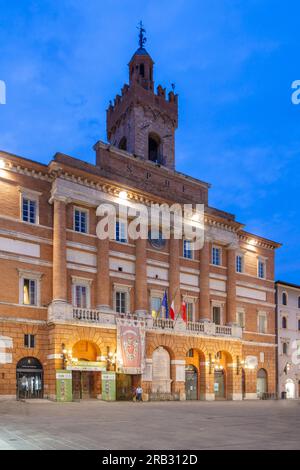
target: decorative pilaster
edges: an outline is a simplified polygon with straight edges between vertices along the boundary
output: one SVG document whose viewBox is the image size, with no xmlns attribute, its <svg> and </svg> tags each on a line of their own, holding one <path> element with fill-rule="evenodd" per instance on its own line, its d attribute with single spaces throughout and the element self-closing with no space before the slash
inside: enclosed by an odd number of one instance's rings
<svg viewBox="0 0 300 470">
<path fill-rule="evenodd" d="M 227 247 L 227 294 L 226 317 L 226 325 L 232 325 L 236 323 L 236 247 L 235 243 Z"/>
<path fill-rule="evenodd" d="M 66 248 L 66 199 L 60 198 L 58 199 L 54 198 L 54 221 L 53 244 L 53 302 L 67 302 L 67 271 Z"/>
<path fill-rule="evenodd" d="M 210 280 L 209 276 L 210 270 L 210 245 L 209 240 L 205 240 L 202 250 L 200 252 L 200 298 L 199 304 L 200 306 L 199 319 L 203 321 L 211 321 L 210 296 Z"/>
<path fill-rule="evenodd" d="M 135 285 L 135 314 L 140 315 L 147 315 L 149 307 L 148 302 L 147 277 L 147 255 L 146 250 L 147 244 L 147 240 L 139 237 L 136 241 L 136 262 Z"/>
<path fill-rule="evenodd" d="M 175 312 L 177 315 L 180 311 L 181 306 L 180 283 L 180 240 L 176 239 L 171 235 L 169 242 L 169 251 L 170 255 L 169 260 L 169 302 L 170 306 L 173 300 L 175 305 Z"/>
<path fill-rule="evenodd" d="M 111 291 L 110 286 L 109 263 L 109 238 L 102 240 L 97 237 L 97 269 L 96 292 L 96 303 L 97 309 L 111 311 Z"/>
</svg>

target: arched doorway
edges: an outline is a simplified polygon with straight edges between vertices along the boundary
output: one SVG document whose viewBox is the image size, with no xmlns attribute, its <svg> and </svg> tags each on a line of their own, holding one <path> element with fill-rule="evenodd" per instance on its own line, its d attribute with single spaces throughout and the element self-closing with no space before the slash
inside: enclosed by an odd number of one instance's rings
<svg viewBox="0 0 300 470">
<path fill-rule="evenodd" d="M 171 388 L 170 365 L 170 356 L 167 350 L 163 347 L 159 347 L 153 352 L 153 356 L 152 367 L 153 368 L 152 375 L 152 392 L 154 393 L 167 394 L 171 393 Z"/>
<path fill-rule="evenodd" d="M 186 400 L 197 400 L 198 398 L 198 372 L 197 368 L 193 365 L 190 364 L 185 366 L 185 382 L 186 396 Z"/>
<path fill-rule="evenodd" d="M 265 369 L 260 369 L 257 374 L 257 395 L 259 398 L 263 398 L 264 394 L 267 393 L 268 389 L 267 378 L 267 373 Z"/>
<path fill-rule="evenodd" d="M 224 351 L 220 351 L 215 355 L 214 370 L 214 384 L 215 400 L 232 399 L 233 389 L 233 380 L 232 357 L 228 352 Z"/>
<path fill-rule="evenodd" d="M 285 387 L 286 395 L 287 399 L 294 399 L 295 397 L 295 384 L 292 379 L 288 379 L 286 382 Z"/>
<path fill-rule="evenodd" d="M 43 398 L 43 369 L 42 365 L 39 360 L 33 357 L 25 357 L 20 360 L 17 365 L 16 371 L 17 387 L 17 399 L 26 399 Z"/>
<path fill-rule="evenodd" d="M 219 400 L 226 399 L 226 394 L 225 377 L 225 373 L 224 369 L 219 369 L 214 371 L 214 384 L 215 400 Z"/>
<path fill-rule="evenodd" d="M 72 349 L 72 358 L 76 360 L 76 363 L 81 365 L 79 366 L 73 366 L 79 370 L 72 370 L 72 377 L 73 399 L 77 400 L 82 399 L 95 399 L 101 392 L 101 372 L 94 370 L 91 363 L 95 363 L 100 352 L 95 344 L 89 341 L 81 340 L 74 345 Z"/>
<path fill-rule="evenodd" d="M 194 400 L 205 399 L 206 393 L 206 379 L 205 370 L 206 364 L 205 359 L 205 355 L 202 351 L 195 348 L 192 348 L 187 351 L 185 360 L 186 364 L 185 373 L 185 384 L 186 400 Z"/>
</svg>

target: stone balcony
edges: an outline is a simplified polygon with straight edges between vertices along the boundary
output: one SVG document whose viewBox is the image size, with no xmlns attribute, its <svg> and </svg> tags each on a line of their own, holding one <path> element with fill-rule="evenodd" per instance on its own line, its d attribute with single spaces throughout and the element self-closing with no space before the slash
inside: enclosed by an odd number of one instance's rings
<svg viewBox="0 0 300 470">
<path fill-rule="evenodd" d="M 218 325 L 211 322 L 183 322 L 181 318 L 175 321 L 168 319 L 154 319 L 149 316 L 145 318 L 146 322 L 146 330 L 151 331 L 167 331 L 172 334 L 181 334 L 195 336 L 195 335 L 204 336 L 213 336 L 229 338 L 242 338 L 242 328 L 236 325 L 230 326 Z M 115 312 L 104 313 L 98 310 L 78 308 L 72 307 L 72 320 L 76 322 L 109 326 L 109 325 L 115 327 L 116 323 L 116 317 L 120 315 Z M 138 319 L 138 317 L 131 315 L 124 315 L 124 318 Z"/>
</svg>

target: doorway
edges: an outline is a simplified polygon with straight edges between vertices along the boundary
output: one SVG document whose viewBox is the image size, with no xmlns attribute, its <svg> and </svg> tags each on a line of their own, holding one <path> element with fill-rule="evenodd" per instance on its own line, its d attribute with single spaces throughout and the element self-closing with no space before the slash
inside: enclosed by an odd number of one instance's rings
<svg viewBox="0 0 300 470">
<path fill-rule="evenodd" d="M 72 371 L 72 385 L 73 399 L 78 400 L 97 399 L 97 388 L 96 384 L 97 380 L 97 375 L 101 375 L 99 372 L 79 371 Z"/>
<path fill-rule="evenodd" d="M 295 386 L 294 382 L 290 379 L 289 378 L 286 382 L 285 387 L 286 395 L 287 399 L 294 399 L 295 397 Z"/>
<path fill-rule="evenodd" d="M 225 374 L 224 370 L 215 370 L 214 375 L 214 384 L 215 400 L 221 400 L 226 399 L 225 386 Z"/>
<path fill-rule="evenodd" d="M 40 362 L 35 358 L 31 357 L 27 357 L 20 360 L 17 365 L 16 371 L 16 375 L 17 399 L 34 399 L 43 398 L 43 368 Z"/>
<path fill-rule="evenodd" d="M 198 398 L 198 372 L 196 367 L 192 365 L 186 365 L 185 370 L 185 382 L 186 396 L 186 400 L 197 400 Z"/>
<path fill-rule="evenodd" d="M 268 390 L 267 383 L 267 373 L 265 369 L 260 369 L 257 374 L 257 395 L 259 398 L 263 398 L 265 394 L 266 394 Z"/>
</svg>

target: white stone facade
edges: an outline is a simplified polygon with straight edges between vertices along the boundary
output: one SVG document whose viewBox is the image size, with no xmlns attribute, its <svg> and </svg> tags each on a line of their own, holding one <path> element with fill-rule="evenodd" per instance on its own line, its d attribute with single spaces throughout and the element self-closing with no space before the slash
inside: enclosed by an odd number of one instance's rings
<svg viewBox="0 0 300 470">
<path fill-rule="evenodd" d="M 300 286 L 298 286 L 282 282 L 276 282 L 277 321 L 278 329 L 278 378 L 279 396 L 286 392 L 286 397 L 290 399 L 300 399 Z"/>
</svg>

